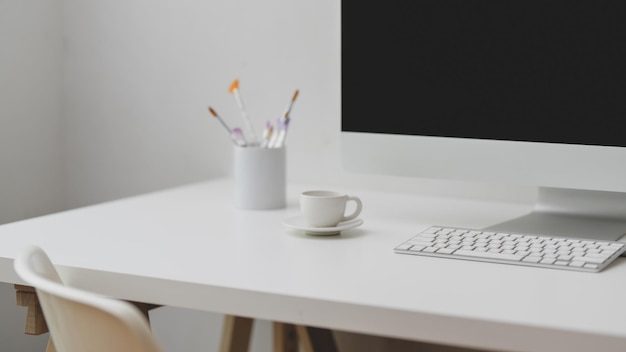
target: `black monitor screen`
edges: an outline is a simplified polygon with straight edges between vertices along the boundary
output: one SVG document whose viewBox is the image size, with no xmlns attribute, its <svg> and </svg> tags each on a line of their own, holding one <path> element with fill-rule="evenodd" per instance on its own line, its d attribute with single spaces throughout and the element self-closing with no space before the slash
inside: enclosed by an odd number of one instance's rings
<svg viewBox="0 0 626 352">
<path fill-rule="evenodd" d="M 342 0 L 341 50 L 342 70 L 342 131 L 349 131 L 593 145 L 626 146 L 626 138 L 621 122 L 626 116 L 626 1 L 578 0 L 563 1 L 431 0 L 392 0 L 381 2 Z"/>
</svg>

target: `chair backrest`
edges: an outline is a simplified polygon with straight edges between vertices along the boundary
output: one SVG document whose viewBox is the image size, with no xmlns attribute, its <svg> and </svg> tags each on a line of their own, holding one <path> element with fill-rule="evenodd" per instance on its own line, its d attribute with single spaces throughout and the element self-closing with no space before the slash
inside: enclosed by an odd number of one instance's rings
<svg viewBox="0 0 626 352">
<path fill-rule="evenodd" d="M 38 246 L 28 246 L 17 255 L 14 262 L 14 268 L 19 277 L 36 290 L 55 348 L 60 352 L 162 352 L 161 346 L 152 334 L 148 321 L 142 313 L 130 303 L 69 286 L 63 283 L 55 267 L 45 252 Z"/>
</svg>

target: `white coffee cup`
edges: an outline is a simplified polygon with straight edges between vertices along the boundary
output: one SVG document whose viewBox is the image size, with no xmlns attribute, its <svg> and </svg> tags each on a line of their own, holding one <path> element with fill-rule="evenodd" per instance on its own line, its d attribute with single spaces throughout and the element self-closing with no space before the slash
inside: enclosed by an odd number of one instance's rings
<svg viewBox="0 0 626 352">
<path fill-rule="evenodd" d="M 355 219 L 360 213 L 362 209 L 362 203 L 360 198 L 343 193 L 325 190 L 313 190 L 302 192 L 300 196 L 300 206 L 301 212 L 305 221 L 309 226 L 316 227 L 335 227 L 341 222 Z M 353 201 L 356 205 L 352 213 L 348 215 L 345 214 L 348 202 Z"/>
</svg>

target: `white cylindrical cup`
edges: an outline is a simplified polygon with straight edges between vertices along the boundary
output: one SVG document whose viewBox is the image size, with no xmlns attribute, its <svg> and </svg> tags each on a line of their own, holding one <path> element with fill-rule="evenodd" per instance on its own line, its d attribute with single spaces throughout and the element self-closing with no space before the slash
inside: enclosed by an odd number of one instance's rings
<svg viewBox="0 0 626 352">
<path fill-rule="evenodd" d="M 342 193 L 333 191 L 319 190 L 301 192 L 300 199 L 300 204 L 301 212 L 305 221 L 309 226 L 316 227 L 335 227 L 341 222 L 355 219 L 360 213 L 362 209 L 362 203 L 360 198 Z M 357 205 L 351 214 L 346 214 L 347 203 L 351 201 Z"/>
<path fill-rule="evenodd" d="M 286 207 L 286 147 L 276 148 L 246 147 L 234 146 L 234 179 L 235 185 L 234 194 L 235 196 L 234 201 L 236 208 L 254 210 L 277 209 Z"/>
</svg>

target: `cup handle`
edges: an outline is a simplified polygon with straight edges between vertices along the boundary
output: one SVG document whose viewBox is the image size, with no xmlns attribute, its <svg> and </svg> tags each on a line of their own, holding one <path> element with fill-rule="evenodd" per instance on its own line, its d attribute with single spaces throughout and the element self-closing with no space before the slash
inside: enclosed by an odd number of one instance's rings
<svg viewBox="0 0 626 352">
<path fill-rule="evenodd" d="M 348 196 L 347 198 L 347 202 L 352 201 L 356 202 L 356 209 L 349 215 L 345 215 L 342 217 L 341 222 L 351 220 L 357 217 L 360 213 L 362 209 L 362 204 L 361 199 L 355 196 Z"/>
</svg>

